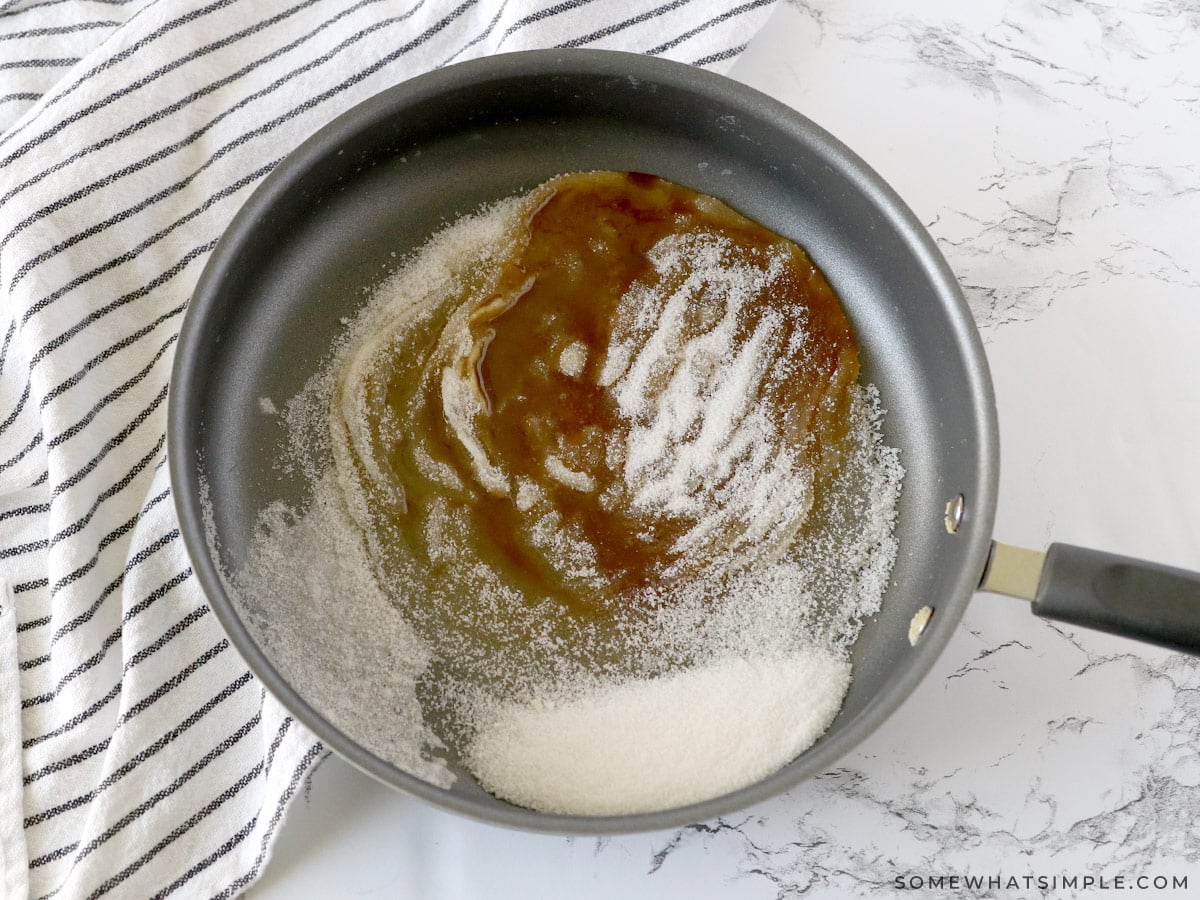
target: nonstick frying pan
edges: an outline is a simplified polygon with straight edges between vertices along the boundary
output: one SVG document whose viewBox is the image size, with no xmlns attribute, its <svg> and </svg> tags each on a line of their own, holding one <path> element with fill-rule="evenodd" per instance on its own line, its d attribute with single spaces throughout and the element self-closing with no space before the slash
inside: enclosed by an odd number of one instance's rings
<svg viewBox="0 0 1200 900">
<path fill-rule="evenodd" d="M 599 51 L 534 51 L 460 64 L 405 82 L 355 107 L 315 134 L 276 168 L 246 203 L 213 253 L 192 298 L 176 355 L 169 406 L 169 458 L 175 501 L 193 566 L 228 637 L 269 690 L 329 746 L 370 775 L 448 809 L 497 823 L 552 832 L 607 833 L 661 828 L 699 821 L 757 802 L 828 768 L 890 715 L 915 687 L 948 641 L 973 593 L 980 588 L 1028 596 L 1035 612 L 1196 652 L 1200 646 L 1200 576 L 1057 544 L 1044 554 L 994 544 L 991 535 L 997 491 L 998 445 L 995 402 L 980 339 L 953 275 L 924 228 L 893 191 L 851 151 L 798 113 L 742 85 L 690 67 L 636 55 Z M 321 365 L 342 328 L 397 256 L 418 247 L 443 224 L 486 203 L 524 191 L 558 173 L 594 169 L 644 171 L 705 191 L 805 247 L 841 296 L 860 345 L 864 379 L 877 384 L 887 413 L 883 434 L 907 467 L 896 530 L 901 549 L 881 611 L 867 623 L 853 649 L 854 680 L 841 712 L 823 738 L 784 769 L 748 787 L 703 803 L 647 814 L 593 818 L 544 814 L 509 805 L 484 793 L 462 772 L 449 790 L 415 778 L 373 755 L 311 707 L 256 643 L 220 573 L 239 570 L 259 512 L 274 500 L 302 506 L 309 487 L 274 466 L 287 439 L 278 418 L 257 414 L 259 397 L 293 397 Z M 215 543 L 206 539 L 201 483 L 210 498 Z"/>
</svg>

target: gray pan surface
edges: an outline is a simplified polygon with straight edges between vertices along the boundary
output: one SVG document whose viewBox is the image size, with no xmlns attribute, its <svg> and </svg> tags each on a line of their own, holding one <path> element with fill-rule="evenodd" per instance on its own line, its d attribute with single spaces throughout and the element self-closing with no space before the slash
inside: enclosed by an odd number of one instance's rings
<svg viewBox="0 0 1200 900">
<path fill-rule="evenodd" d="M 634 55 L 596 51 L 536 51 L 460 64 L 388 89 L 338 118 L 295 151 L 254 193 L 215 250 L 192 299 L 176 356 L 169 411 L 169 454 L 174 493 L 188 550 L 215 612 L 232 641 L 266 687 L 335 751 L 382 781 L 461 813 L 511 826 L 554 832 L 600 833 L 655 829 L 699 821 L 751 804 L 828 768 L 893 712 L 923 676 L 953 631 L 985 565 L 995 504 L 998 447 L 993 393 L 978 335 L 954 278 L 923 227 L 885 183 L 848 149 L 796 112 L 740 84 L 686 66 Z M 806 247 L 840 295 L 858 337 L 866 378 L 878 385 L 886 409 L 885 438 L 900 450 L 906 470 L 898 527 L 900 554 L 882 611 L 866 625 L 853 651 L 854 680 L 842 711 L 825 736 L 787 768 L 748 788 L 693 806 L 651 814 L 598 818 L 545 815 L 494 800 L 462 775 L 448 792 L 408 775 L 361 748 L 304 702 L 255 643 L 223 586 L 217 567 L 237 571 L 259 510 L 275 500 L 302 504 L 307 487 L 273 467 L 286 438 L 278 418 L 258 414 L 258 397 L 293 397 L 319 367 L 342 327 L 398 255 L 418 247 L 445 223 L 483 203 L 524 191 L 558 173 L 593 169 L 636 170 L 655 174 L 710 194 Z M 209 484 L 220 559 L 212 559 L 204 534 L 199 494 L 201 477 Z M 945 503 L 960 492 L 967 498 L 967 517 L 957 534 L 948 534 L 943 523 Z M 909 620 L 925 604 L 937 611 L 916 649 L 908 643 Z"/>
</svg>

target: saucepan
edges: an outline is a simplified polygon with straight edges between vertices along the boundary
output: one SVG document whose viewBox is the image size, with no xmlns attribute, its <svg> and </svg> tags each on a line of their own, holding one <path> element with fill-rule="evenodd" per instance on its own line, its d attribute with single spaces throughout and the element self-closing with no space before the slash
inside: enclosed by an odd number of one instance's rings
<svg viewBox="0 0 1200 900">
<path fill-rule="evenodd" d="M 898 708 L 946 645 L 972 595 L 980 588 L 1026 596 L 1038 614 L 1136 637 L 1188 652 L 1200 652 L 1200 575 L 1074 547 L 1053 544 L 1044 554 L 992 542 L 998 475 L 997 411 L 981 341 L 954 276 L 925 229 L 888 185 L 849 149 L 797 112 L 732 80 L 663 60 L 606 51 L 535 51 L 472 61 L 417 77 L 363 102 L 316 133 L 275 169 L 244 205 L 213 253 L 193 295 L 176 354 L 169 408 L 169 456 L 175 502 L 195 571 L 231 641 L 266 687 L 330 747 L 375 778 L 450 810 L 504 825 L 560 833 L 609 833 L 662 828 L 700 821 L 755 803 L 829 768 Z M 591 817 L 553 815 L 519 808 L 487 795 L 462 771 L 449 789 L 438 788 L 383 761 L 329 721 L 294 688 L 257 642 L 220 573 L 239 570 L 259 512 L 273 501 L 303 504 L 307 486 L 275 465 L 286 437 L 277 417 L 258 415 L 259 399 L 293 397 L 321 364 L 344 326 L 398 255 L 420 246 L 449 219 L 531 188 L 557 173 L 595 169 L 649 172 L 714 196 L 805 247 L 839 293 L 859 342 L 865 379 L 877 385 L 887 412 L 883 435 L 907 468 L 896 529 L 901 551 L 880 612 L 867 622 L 852 650 L 854 678 L 843 708 L 824 737 L 782 770 L 738 791 L 687 807 L 629 816 Z"/>
</svg>

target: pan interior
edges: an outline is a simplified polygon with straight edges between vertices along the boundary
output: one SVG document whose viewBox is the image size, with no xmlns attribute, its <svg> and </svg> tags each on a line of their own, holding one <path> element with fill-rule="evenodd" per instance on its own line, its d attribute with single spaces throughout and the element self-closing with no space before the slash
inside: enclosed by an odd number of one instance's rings
<svg viewBox="0 0 1200 900">
<path fill-rule="evenodd" d="M 684 67 L 621 53 L 521 53 L 443 70 L 383 93 L 330 124 L 290 157 L 252 197 L 214 254 L 194 298 L 179 351 L 171 403 L 171 464 L 183 526 L 199 573 L 222 623 L 263 682 L 330 745 L 371 774 L 460 812 L 530 829 L 596 832 L 653 828 L 703 819 L 767 796 L 829 766 L 897 706 L 943 646 L 978 580 L 990 532 L 996 473 L 994 409 L 982 351 L 956 286 L 920 225 L 874 174 L 844 148 L 797 114 L 740 85 Z M 301 504 L 309 486 L 274 466 L 287 439 L 279 418 L 256 414 L 261 396 L 286 401 L 320 368 L 343 325 L 401 256 L 458 216 L 531 187 L 558 173 L 592 168 L 650 172 L 714 196 L 806 248 L 839 293 L 857 335 L 866 379 L 878 385 L 887 414 L 884 432 L 906 469 L 897 532 L 901 549 L 882 611 L 866 625 L 853 651 L 855 675 L 845 706 L 825 737 L 783 771 L 751 788 L 683 810 L 611 819 L 578 819 L 524 811 L 492 799 L 462 776 L 448 792 L 420 782 L 365 751 L 307 706 L 254 643 L 216 575 L 215 564 L 237 571 L 259 511 L 273 501 Z M 221 560 L 211 560 L 196 499 L 200 477 L 208 484 Z M 968 516 L 957 535 L 943 526 L 944 504 L 958 492 L 968 497 Z M 917 650 L 908 641 L 910 619 L 925 604 L 938 610 Z"/>
</svg>

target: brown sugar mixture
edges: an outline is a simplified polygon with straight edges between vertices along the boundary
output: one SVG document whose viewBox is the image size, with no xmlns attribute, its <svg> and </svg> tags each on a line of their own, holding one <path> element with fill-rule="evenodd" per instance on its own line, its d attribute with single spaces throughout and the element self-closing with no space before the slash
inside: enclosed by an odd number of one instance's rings
<svg viewBox="0 0 1200 900">
<path fill-rule="evenodd" d="M 858 381 L 858 357 L 847 321 L 825 279 L 800 248 L 709 197 L 648 175 L 599 172 L 564 176 L 447 224 L 377 287 L 324 367 L 286 407 L 290 464 L 309 476 L 313 492 L 300 508 L 276 502 L 262 513 L 238 584 L 247 616 L 281 672 L 322 715 L 371 752 L 440 787 L 454 782 L 456 763 L 496 796 L 537 809 L 586 816 L 686 806 L 757 781 L 810 746 L 835 717 L 851 680 L 850 644 L 883 599 L 898 547 L 893 531 L 903 474 L 898 451 L 884 444 L 879 393 Z"/>
<path fill-rule="evenodd" d="M 842 454 L 859 366 L 851 329 L 829 284 L 801 248 L 707 196 L 650 175 L 597 172 L 559 176 L 520 200 L 496 257 L 461 279 L 455 296 L 444 298 L 445 316 L 406 321 L 391 334 L 387 324 L 350 363 L 336 402 L 348 448 L 342 477 L 361 486 L 368 526 L 381 538 L 375 547 L 386 571 L 387 543 L 398 538 L 413 556 L 435 570 L 464 566 L 460 544 L 529 597 L 551 598 L 579 615 L 595 615 L 615 598 L 646 586 L 661 590 L 709 568 L 736 569 L 779 555 L 791 544 L 810 511 L 816 486 L 832 472 Z"/>
</svg>

